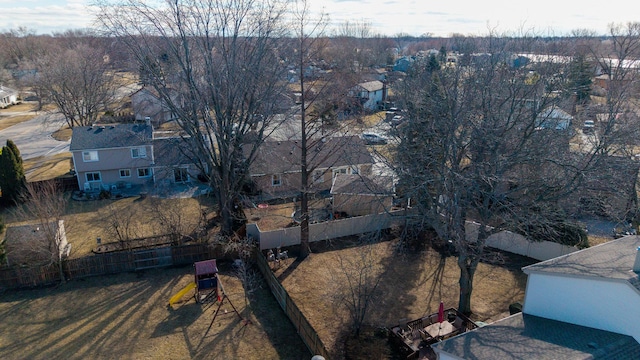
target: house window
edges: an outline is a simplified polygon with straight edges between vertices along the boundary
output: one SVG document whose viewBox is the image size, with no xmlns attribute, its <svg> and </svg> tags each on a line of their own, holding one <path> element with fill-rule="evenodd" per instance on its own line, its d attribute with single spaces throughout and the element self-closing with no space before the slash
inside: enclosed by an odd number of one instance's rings
<svg viewBox="0 0 640 360">
<path fill-rule="evenodd" d="M 131 151 L 131 157 L 134 158 L 146 158 L 146 148 L 144 147 L 139 147 L 135 148 L 132 148 Z"/>
<path fill-rule="evenodd" d="M 100 172 L 89 172 L 85 174 L 87 182 L 100 182 L 101 180 L 101 176 Z"/>
<path fill-rule="evenodd" d="M 313 182 L 316 183 L 320 183 L 324 182 L 324 171 L 322 170 L 315 170 L 313 173 Z"/>
<path fill-rule="evenodd" d="M 83 151 L 82 153 L 82 157 L 84 162 L 94 162 L 99 160 L 97 151 Z"/>
<path fill-rule="evenodd" d="M 347 169 L 345 168 L 341 168 L 339 169 L 334 169 L 333 172 L 333 178 L 334 178 L 339 174 L 347 174 Z"/>
<path fill-rule="evenodd" d="M 357 166 L 353 166 L 349 168 L 349 174 L 350 174 L 354 175 L 359 174 L 359 170 Z"/>
<path fill-rule="evenodd" d="M 151 175 L 150 169 L 148 168 L 138 168 L 137 170 L 138 176 L 139 178 L 150 177 Z"/>
<path fill-rule="evenodd" d="M 189 180 L 188 170 L 185 168 L 177 168 L 175 169 L 174 170 L 174 179 L 176 183 L 181 183 L 188 182 Z"/>
<path fill-rule="evenodd" d="M 126 178 L 131 177 L 131 174 L 130 169 L 120 169 L 119 171 L 121 179 L 122 178 Z"/>
<path fill-rule="evenodd" d="M 275 174 L 273 175 L 272 176 L 272 186 L 281 186 L 282 184 L 282 178 L 281 174 Z"/>
</svg>

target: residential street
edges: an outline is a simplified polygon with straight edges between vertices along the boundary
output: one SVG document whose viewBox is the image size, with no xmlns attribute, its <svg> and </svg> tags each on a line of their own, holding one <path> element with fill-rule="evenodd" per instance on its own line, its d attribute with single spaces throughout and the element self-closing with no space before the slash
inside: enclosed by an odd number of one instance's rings
<svg viewBox="0 0 640 360">
<path fill-rule="evenodd" d="M 0 144 L 4 145 L 9 138 L 18 146 L 23 159 L 27 159 L 42 156 L 48 156 L 69 151 L 70 141 L 59 141 L 54 139 L 51 134 L 60 128 L 64 123 L 63 116 L 56 114 L 40 114 L 31 120 L 20 123 L 0 131 Z"/>
</svg>

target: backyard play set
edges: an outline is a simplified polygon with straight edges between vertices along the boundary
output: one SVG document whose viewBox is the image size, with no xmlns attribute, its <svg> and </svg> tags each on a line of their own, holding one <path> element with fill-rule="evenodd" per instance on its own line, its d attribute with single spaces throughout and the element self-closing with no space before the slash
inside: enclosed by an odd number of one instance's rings
<svg viewBox="0 0 640 360">
<path fill-rule="evenodd" d="M 211 323 L 212 325 L 217 315 L 225 300 L 226 300 L 241 320 L 243 319 L 225 292 L 223 285 L 218 276 L 218 270 L 215 259 L 211 259 L 194 263 L 194 282 L 190 283 L 177 293 L 170 298 L 169 303 L 170 308 L 192 290 L 195 289 L 195 301 L 202 304 L 217 301 L 218 306 Z"/>
</svg>

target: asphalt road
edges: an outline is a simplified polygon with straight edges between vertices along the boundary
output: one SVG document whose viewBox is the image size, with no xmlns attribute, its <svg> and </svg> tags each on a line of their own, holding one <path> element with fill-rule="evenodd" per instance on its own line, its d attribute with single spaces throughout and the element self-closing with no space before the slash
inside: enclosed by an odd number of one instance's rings
<svg viewBox="0 0 640 360">
<path fill-rule="evenodd" d="M 64 123 L 63 117 L 59 115 L 45 114 L 40 114 L 31 120 L 20 123 L 0 131 L 0 145 L 3 146 L 9 138 L 17 145 L 23 159 L 27 159 L 42 156 L 49 156 L 69 151 L 70 141 L 60 141 L 56 140 L 51 136 L 53 132 L 57 131 Z"/>
</svg>

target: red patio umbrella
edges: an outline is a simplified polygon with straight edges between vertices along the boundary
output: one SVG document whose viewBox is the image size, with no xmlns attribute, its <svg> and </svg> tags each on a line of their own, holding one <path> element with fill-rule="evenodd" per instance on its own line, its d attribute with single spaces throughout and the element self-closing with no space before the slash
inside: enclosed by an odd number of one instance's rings
<svg viewBox="0 0 640 360">
<path fill-rule="evenodd" d="M 439 306 L 438 315 L 438 322 L 441 324 L 444 320 L 444 305 L 442 301 L 441 301 Z"/>
</svg>

